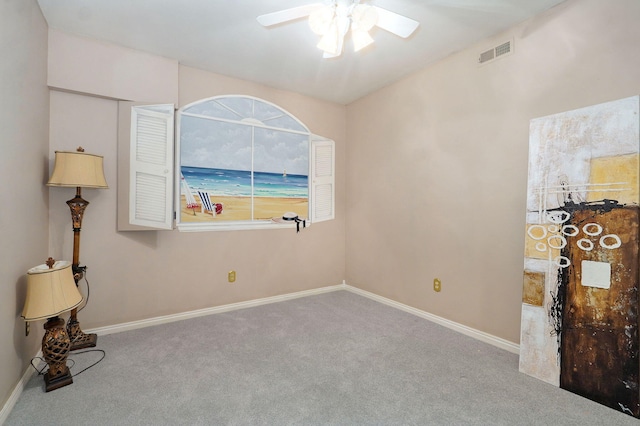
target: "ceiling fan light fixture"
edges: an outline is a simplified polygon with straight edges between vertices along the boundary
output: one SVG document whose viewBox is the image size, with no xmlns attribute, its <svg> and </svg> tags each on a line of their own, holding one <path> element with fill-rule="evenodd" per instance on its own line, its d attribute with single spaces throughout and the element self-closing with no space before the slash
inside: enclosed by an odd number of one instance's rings
<svg viewBox="0 0 640 426">
<path fill-rule="evenodd" d="M 340 49 L 340 39 L 337 26 L 335 22 L 332 22 L 328 30 L 322 37 L 317 45 L 318 48 L 332 56 L 338 56 Z"/>
<path fill-rule="evenodd" d="M 357 52 L 373 43 L 374 40 L 367 31 L 361 30 L 356 30 L 355 27 L 352 31 L 352 36 L 354 51 Z"/>
<path fill-rule="evenodd" d="M 361 31 L 370 31 L 376 24 L 378 20 L 378 16 L 377 12 L 375 8 L 371 6 L 363 4 L 357 4 L 354 8 L 351 14 L 352 28 Z"/>
<path fill-rule="evenodd" d="M 335 12 L 335 7 L 328 6 L 324 6 L 317 9 L 310 14 L 308 19 L 309 25 L 311 29 L 314 33 L 318 35 L 323 36 L 329 31 L 332 24 L 334 24 Z"/>
<path fill-rule="evenodd" d="M 373 39 L 369 32 L 376 26 L 397 36 L 405 38 L 409 37 L 419 26 L 419 22 L 378 6 L 359 3 L 362 0 L 325 0 L 324 4 L 316 2 L 262 15 L 257 17 L 258 22 L 264 26 L 269 27 L 306 17 L 311 30 L 322 38 L 317 46 L 324 52 L 323 57 L 328 58 L 340 56 L 343 50 L 344 39 L 351 28 L 356 52 L 373 43 Z"/>
<path fill-rule="evenodd" d="M 347 6 L 346 4 L 334 2 L 330 5 L 321 7 L 309 14 L 309 25 L 313 32 L 321 36 L 321 40 L 316 46 L 324 52 L 323 57 L 328 58 L 340 56 L 342 53 L 344 42 L 344 38 L 349 29 L 351 28 L 354 45 L 354 49 L 356 52 L 371 44 L 374 41 L 368 32 L 376 24 L 378 17 L 375 8 L 354 2 Z"/>
</svg>

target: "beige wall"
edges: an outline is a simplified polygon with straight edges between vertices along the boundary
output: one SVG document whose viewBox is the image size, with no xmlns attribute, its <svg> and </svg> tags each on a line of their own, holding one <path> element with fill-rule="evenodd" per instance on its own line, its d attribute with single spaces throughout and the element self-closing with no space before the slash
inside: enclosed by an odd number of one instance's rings
<svg viewBox="0 0 640 426">
<path fill-rule="evenodd" d="M 147 86 L 176 86 L 180 94 L 179 106 L 198 99 L 223 94 L 245 94 L 258 97 L 281 106 L 299 118 L 314 132 L 335 139 L 337 149 L 337 220 L 315 224 L 296 235 L 293 229 L 186 233 L 175 231 L 116 232 L 117 180 L 117 131 L 118 101 L 69 91 L 81 89 L 71 80 L 51 92 L 51 108 L 50 159 L 56 150 L 73 150 L 81 144 L 87 152 L 103 155 L 109 190 L 84 190 L 83 195 L 91 204 L 86 210 L 82 228 L 80 262 L 88 266 L 87 275 L 91 288 L 91 300 L 79 316 L 83 329 L 105 326 L 339 284 L 345 276 L 344 160 L 345 156 L 346 108 L 341 106 L 227 77 L 179 66 L 179 80 L 163 74 Z M 136 64 L 136 52 L 84 39 L 75 43 L 86 47 L 74 57 L 69 50 L 57 47 L 56 42 L 66 43 L 71 36 L 51 37 L 49 66 L 58 76 L 71 72 L 82 74 L 82 90 L 93 95 L 146 100 L 153 96 L 153 90 L 133 95 L 123 86 L 110 84 L 111 74 L 108 67 L 98 74 L 94 86 L 88 76 L 95 72 L 91 62 L 105 56 L 101 50 L 107 48 L 112 56 L 126 56 L 131 69 L 127 86 L 133 88 L 141 78 L 150 78 L 139 70 L 150 65 L 148 54 L 141 53 Z M 50 251 L 57 256 L 70 257 L 72 250 L 71 218 L 65 201 L 75 195 L 72 189 L 50 188 Z M 227 272 L 237 270 L 237 282 L 227 283 Z M 158 101 L 167 101 L 169 96 L 158 96 Z M 68 52 L 63 56 L 57 55 L 59 51 Z"/>
<path fill-rule="evenodd" d="M 47 256 L 47 223 L 48 193 L 44 184 L 47 178 L 48 150 L 48 114 L 49 96 L 46 83 L 47 35 L 46 23 L 35 0 L 9 0 L 0 2 L 0 49 L 2 56 L 0 63 L 0 174 L 2 181 L 0 188 L 0 197 L 5 201 L 0 217 L 0 269 L 2 276 L 0 287 L 0 392 L 0 409 L 4 405 L 40 345 L 42 337 L 42 322 L 33 323 L 31 335 L 25 338 L 25 326 L 20 316 L 25 298 L 26 270 L 44 262 Z"/>
<path fill-rule="evenodd" d="M 160 102 L 178 103 L 178 61 L 107 43 L 76 36 L 52 29 L 49 29 L 48 86 L 54 88 L 116 99 L 149 102 Z"/>
<path fill-rule="evenodd" d="M 519 338 L 523 262 L 529 119 L 638 94 L 640 93 L 640 40 L 640 2 L 636 0 L 573 0 L 490 40 L 486 40 L 348 106 L 347 117 L 347 271 L 347 283 L 517 343 Z M 478 54 L 511 37 L 515 40 L 515 54 L 478 67 Z M 442 279 L 442 292 L 433 292 L 433 278 Z"/>
<path fill-rule="evenodd" d="M 0 38 L 4 60 L 0 63 L 2 151 L 0 169 L 6 184 L 1 186 L 4 199 L 12 201 L 0 217 L 3 240 L 0 259 L 5 282 L 0 288 L 0 339 L 11 344 L 0 347 L 0 403 L 4 403 L 39 346 L 40 331 L 25 339 L 19 316 L 24 298 L 24 272 L 48 255 L 70 259 L 72 234 L 69 211 L 64 202 L 73 196 L 73 190 L 44 187 L 55 150 L 73 150 L 79 145 L 104 157 L 109 190 L 84 190 L 89 203 L 82 229 L 81 262 L 87 265 L 92 299 L 79 316 L 86 329 L 336 284 L 346 277 L 348 283 L 511 341 L 519 340 L 528 134 L 528 124 L 532 118 L 640 93 L 640 26 L 640 1 L 572 0 L 491 40 L 487 40 L 346 107 L 177 65 L 175 61 L 69 36 L 51 30 L 49 84 L 61 90 L 46 91 L 47 30 L 35 0 L 0 1 Z M 178 98 L 178 106 L 204 97 L 230 93 L 255 96 L 277 104 L 300 118 L 315 133 L 335 139 L 337 150 L 337 220 L 318 224 L 298 234 L 285 230 L 189 233 L 153 231 L 116 232 L 117 99 L 160 101 Z M 515 39 L 515 54 L 481 67 L 476 66 L 477 55 L 507 37 Z M 94 65 L 106 58 L 124 58 L 124 67 Z M 152 80 L 139 70 L 156 66 L 163 68 Z M 432 278 L 442 278 L 442 293 L 432 292 Z M 239 271 L 235 285 L 225 282 L 228 270 Z"/>
</svg>

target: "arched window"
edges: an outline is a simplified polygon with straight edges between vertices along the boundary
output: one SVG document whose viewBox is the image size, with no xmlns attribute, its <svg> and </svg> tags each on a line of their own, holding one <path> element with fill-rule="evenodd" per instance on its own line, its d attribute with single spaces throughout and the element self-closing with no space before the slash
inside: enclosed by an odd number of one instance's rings
<svg viewBox="0 0 640 426">
<path fill-rule="evenodd" d="M 179 231 L 246 229 L 289 227 L 296 223 L 282 218 L 296 217 L 308 223 L 334 219 L 334 142 L 312 134 L 302 122 L 276 105 L 253 97 L 232 95 L 209 98 L 186 105 L 177 112 L 176 140 L 173 144 L 173 110 L 171 106 L 132 106 L 131 123 L 130 224 L 167 229 L 173 228 L 169 218 L 174 217 Z M 167 207 L 164 201 L 172 195 L 170 181 L 174 182 L 174 201 Z M 167 165 L 175 161 L 175 176 L 169 178 Z"/>
<path fill-rule="evenodd" d="M 291 211 L 301 218 L 309 218 L 309 160 L 310 132 L 300 121 L 279 107 L 259 99 L 242 96 L 222 96 L 199 101 L 183 107 L 178 114 L 178 148 L 181 179 L 179 216 L 178 223 L 183 226 L 190 224 L 232 224 L 245 226 L 252 222 L 263 224 Z"/>
</svg>

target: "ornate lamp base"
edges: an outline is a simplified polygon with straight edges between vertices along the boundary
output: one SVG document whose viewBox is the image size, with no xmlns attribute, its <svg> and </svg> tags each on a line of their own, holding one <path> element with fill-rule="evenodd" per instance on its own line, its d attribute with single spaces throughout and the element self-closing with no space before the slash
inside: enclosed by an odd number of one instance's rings
<svg viewBox="0 0 640 426">
<path fill-rule="evenodd" d="M 64 319 L 57 317 L 53 317 L 46 322 L 44 327 L 46 331 L 42 343 L 42 351 L 49 368 L 44 377 L 45 383 L 45 390 L 48 392 L 73 383 L 72 377 L 66 363 L 71 344 L 67 333 L 64 327 Z"/>
<path fill-rule="evenodd" d="M 85 333 L 81 330 L 79 322 L 72 316 L 69 320 L 67 326 L 67 330 L 70 340 L 71 345 L 70 350 L 72 351 L 91 347 L 95 347 L 97 344 L 97 334 L 89 334 Z"/>
<path fill-rule="evenodd" d="M 76 196 L 72 199 L 67 201 L 72 217 L 74 237 L 73 252 L 73 261 L 72 265 L 76 286 L 82 278 L 86 267 L 79 264 L 79 252 L 81 225 L 84 212 L 89 203 L 81 197 L 81 187 L 76 187 Z M 77 317 L 77 308 L 71 311 L 70 317 L 67 328 L 71 343 L 71 351 L 97 346 L 97 334 L 85 334 L 81 329 Z"/>
<path fill-rule="evenodd" d="M 49 377 L 49 373 L 45 374 L 44 378 L 45 382 L 45 391 L 48 392 L 52 391 L 61 387 L 63 387 L 73 383 L 72 377 L 68 368 L 69 367 L 65 367 L 66 369 L 66 373 L 53 377 Z"/>
</svg>

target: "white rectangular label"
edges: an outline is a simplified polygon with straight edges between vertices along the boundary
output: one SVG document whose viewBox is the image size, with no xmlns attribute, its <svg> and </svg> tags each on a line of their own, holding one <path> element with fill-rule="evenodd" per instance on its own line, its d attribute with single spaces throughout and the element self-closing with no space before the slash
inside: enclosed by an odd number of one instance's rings
<svg viewBox="0 0 640 426">
<path fill-rule="evenodd" d="M 607 262 L 600 262 L 583 260 L 581 263 L 582 274 L 582 278 L 581 282 L 582 286 L 596 287 L 598 288 L 609 289 L 611 282 L 611 265 Z"/>
</svg>

